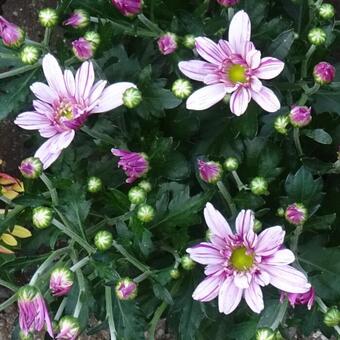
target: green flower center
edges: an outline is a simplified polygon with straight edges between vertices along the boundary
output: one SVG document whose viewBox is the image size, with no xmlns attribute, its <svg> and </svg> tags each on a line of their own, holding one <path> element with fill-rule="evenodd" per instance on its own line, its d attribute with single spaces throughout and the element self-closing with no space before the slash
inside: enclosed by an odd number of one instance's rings
<svg viewBox="0 0 340 340">
<path fill-rule="evenodd" d="M 244 83 L 247 81 L 246 72 L 246 68 L 243 66 L 238 64 L 234 64 L 228 69 L 227 74 L 230 81 L 234 83 Z"/>
<path fill-rule="evenodd" d="M 230 258 L 230 262 L 233 267 L 239 271 L 245 271 L 251 268 L 254 262 L 254 256 L 252 255 L 248 255 L 247 253 L 247 249 L 244 247 L 240 247 L 235 249 L 234 249 Z"/>
<path fill-rule="evenodd" d="M 71 104 L 69 103 L 61 103 L 59 107 L 58 112 L 59 117 L 63 117 L 67 119 L 68 120 L 70 120 L 74 118 L 73 108 Z"/>
</svg>

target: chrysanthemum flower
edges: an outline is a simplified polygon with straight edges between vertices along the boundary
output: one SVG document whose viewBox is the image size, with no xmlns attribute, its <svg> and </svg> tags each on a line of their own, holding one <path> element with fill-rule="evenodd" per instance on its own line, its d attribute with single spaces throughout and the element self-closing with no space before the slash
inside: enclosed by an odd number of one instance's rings
<svg viewBox="0 0 340 340">
<path fill-rule="evenodd" d="M 19 180 L 9 175 L 4 173 L 0 173 L 0 195 L 2 195 L 8 199 L 11 200 L 16 198 L 20 193 L 24 192 L 24 187 L 23 183 Z"/>
<path fill-rule="evenodd" d="M 90 21 L 90 19 L 89 15 L 85 10 L 81 9 L 76 9 L 70 16 L 67 20 L 64 21 L 64 25 L 67 26 L 71 26 L 74 28 L 83 28 L 89 25 Z"/>
<path fill-rule="evenodd" d="M 89 59 L 92 58 L 95 50 L 93 44 L 89 41 L 82 37 L 78 39 L 73 41 L 72 44 L 72 48 L 73 52 L 77 59 L 81 60 L 79 61 L 84 61 Z"/>
<path fill-rule="evenodd" d="M 238 116 L 244 114 L 251 99 L 258 103 L 265 111 L 274 112 L 280 109 L 280 103 L 274 92 L 267 87 L 263 85 L 261 80 L 266 80 L 274 78 L 280 74 L 284 67 L 284 63 L 276 58 L 269 57 L 261 58 L 261 52 L 255 49 L 254 44 L 250 41 L 251 29 L 251 24 L 248 15 L 243 11 L 239 11 L 233 18 L 230 24 L 229 31 L 229 41 L 221 40 L 216 44 L 208 38 L 204 37 L 196 38 L 196 49 L 198 53 L 205 61 L 195 60 L 180 62 L 179 65 L 180 70 L 188 77 L 195 80 L 200 81 L 207 85 L 193 93 L 187 100 L 187 108 L 193 110 L 204 110 L 209 108 L 224 98 L 226 94 L 232 93 L 230 100 L 230 108 L 231 112 Z"/>
<path fill-rule="evenodd" d="M 128 82 L 117 83 L 106 87 L 107 82 L 102 80 L 94 83 L 95 78 L 93 66 L 91 62 L 84 62 L 78 70 L 75 77 L 70 70 L 65 70 L 63 73 L 57 61 L 51 54 L 47 54 L 44 58 L 42 63 L 43 69 L 48 85 L 40 82 L 33 83 L 31 89 L 38 99 L 33 101 L 34 111 L 31 111 L 22 113 L 16 118 L 15 123 L 24 129 L 31 130 L 39 130 L 41 136 L 49 139 L 36 151 L 35 156 L 41 160 L 44 165 L 44 169 L 48 168 L 60 155 L 63 149 L 67 148 L 75 137 L 75 131 L 81 127 L 89 116 L 95 113 L 107 112 L 123 104 L 122 96 L 125 90 L 136 86 Z"/>
<path fill-rule="evenodd" d="M 256 313 L 260 313 L 264 307 L 263 296 L 260 288 L 270 284 L 281 290 L 292 293 L 306 293 L 311 287 L 304 274 L 288 265 L 296 260 L 293 252 L 283 247 L 285 233 L 280 226 L 271 227 L 256 235 L 253 230 L 254 222 L 254 213 L 250 210 L 241 210 L 236 219 L 236 232 L 233 233 L 228 223 L 212 204 L 207 203 L 204 213 L 206 222 L 211 232 L 210 242 L 204 242 L 186 250 L 193 260 L 206 266 L 205 271 L 207 278 L 200 283 L 193 294 L 193 299 L 205 302 L 210 301 L 218 296 L 219 312 L 227 314 L 233 312 L 244 297 L 249 307 Z"/>
<path fill-rule="evenodd" d="M 222 167 L 219 162 L 210 161 L 206 162 L 202 160 L 198 160 L 197 163 L 200 177 L 204 182 L 212 184 L 215 184 L 221 179 L 223 171 Z"/>
<path fill-rule="evenodd" d="M 50 278 L 50 282 L 49 285 L 51 292 L 53 296 L 63 296 L 68 294 L 72 288 L 74 281 L 74 275 L 72 271 L 65 267 L 58 267 L 52 271 Z"/>
<path fill-rule="evenodd" d="M 286 297 L 293 308 L 297 305 L 307 305 L 309 311 L 312 307 L 314 303 L 315 299 L 315 290 L 312 286 L 306 293 L 291 293 L 281 292 L 280 302 L 281 301 L 282 303 Z"/>
<path fill-rule="evenodd" d="M 132 16 L 137 14 L 141 12 L 142 8 L 142 4 L 143 4 L 142 0 L 112 0 L 112 4 L 125 16 Z"/>
<path fill-rule="evenodd" d="M 2 38 L 3 44 L 9 47 L 19 47 L 23 42 L 25 38 L 25 33 L 21 28 L 14 24 L 7 21 L 4 17 L 0 16 L 0 37 Z"/>
<path fill-rule="evenodd" d="M 168 32 L 160 37 L 157 42 L 159 50 L 163 55 L 167 55 L 171 54 L 175 52 L 178 46 L 177 43 L 177 38 L 175 34 L 171 33 Z"/>
</svg>

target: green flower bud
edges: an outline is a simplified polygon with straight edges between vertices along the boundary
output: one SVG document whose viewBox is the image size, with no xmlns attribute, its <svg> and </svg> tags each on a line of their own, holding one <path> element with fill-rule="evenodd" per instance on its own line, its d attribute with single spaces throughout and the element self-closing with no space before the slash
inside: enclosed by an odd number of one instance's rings
<svg viewBox="0 0 340 340">
<path fill-rule="evenodd" d="M 322 19 L 327 20 L 328 20 L 332 19 L 335 15 L 335 9 L 333 5 L 328 3 L 325 3 L 321 5 L 319 9 L 319 15 Z"/>
<path fill-rule="evenodd" d="M 150 182 L 145 180 L 142 181 L 137 185 L 141 188 L 147 193 L 151 191 L 152 190 L 152 186 Z"/>
<path fill-rule="evenodd" d="M 277 215 L 281 217 L 284 217 L 285 215 L 285 209 L 284 209 L 281 207 L 277 209 Z"/>
<path fill-rule="evenodd" d="M 180 271 L 177 269 L 173 269 L 170 271 L 170 275 L 172 279 L 177 280 L 180 276 Z"/>
<path fill-rule="evenodd" d="M 24 47 L 20 53 L 20 57 L 21 61 L 25 64 L 30 64 L 28 65 L 34 64 L 37 62 L 40 56 L 40 51 L 37 47 L 29 45 L 28 45 Z"/>
<path fill-rule="evenodd" d="M 183 39 L 183 44 L 186 48 L 191 49 L 193 49 L 195 46 L 195 36 L 191 35 L 185 35 Z"/>
<path fill-rule="evenodd" d="M 253 228 L 254 232 L 258 233 L 259 232 L 262 230 L 262 224 L 259 220 L 255 219 L 254 223 L 254 227 Z"/>
<path fill-rule="evenodd" d="M 267 195 L 268 193 L 268 182 L 262 177 L 256 177 L 251 181 L 250 186 L 251 192 L 256 195 Z"/>
<path fill-rule="evenodd" d="M 275 338 L 275 334 L 273 330 L 269 328 L 265 327 L 266 328 L 260 328 L 256 330 L 256 337 L 255 335 L 256 340 L 274 340 Z"/>
<path fill-rule="evenodd" d="M 239 162 L 238 162 L 237 158 L 233 157 L 229 157 L 225 160 L 224 164 L 224 168 L 228 171 L 235 171 L 237 170 L 239 166 Z"/>
<path fill-rule="evenodd" d="M 226 94 L 223 99 L 223 101 L 225 104 L 229 104 L 231 98 L 231 94 Z"/>
<path fill-rule="evenodd" d="M 187 255 L 183 255 L 185 256 L 182 256 L 181 261 L 181 265 L 183 269 L 188 271 L 192 270 L 195 267 L 196 263 Z"/>
<path fill-rule="evenodd" d="M 310 30 L 308 34 L 308 39 L 310 43 L 316 46 L 319 46 L 325 44 L 327 37 L 326 33 L 323 29 L 319 28 L 314 28 Z"/>
<path fill-rule="evenodd" d="M 110 232 L 104 230 L 97 232 L 97 234 L 95 236 L 94 241 L 96 248 L 100 251 L 105 251 L 109 249 L 112 246 L 113 238 L 112 234 Z"/>
<path fill-rule="evenodd" d="M 96 50 L 98 47 L 101 41 L 100 35 L 97 32 L 93 31 L 89 31 L 85 33 L 84 38 L 85 39 L 89 42 L 91 43 L 93 50 Z"/>
<path fill-rule="evenodd" d="M 37 207 L 33 209 L 33 214 L 32 218 L 33 224 L 36 228 L 40 229 L 44 229 L 50 226 L 51 223 L 53 218 L 53 212 L 51 208 L 45 207 Z"/>
<path fill-rule="evenodd" d="M 123 102 L 126 107 L 130 109 L 136 108 L 142 101 L 142 96 L 141 91 L 136 88 L 133 87 L 126 90 L 123 95 Z"/>
<path fill-rule="evenodd" d="M 27 335 L 22 331 L 20 331 L 19 335 L 19 339 L 22 340 L 34 340 L 34 338 L 33 334 L 29 332 Z"/>
<path fill-rule="evenodd" d="M 131 203 L 134 204 L 138 205 L 144 202 L 146 198 L 146 195 L 145 190 L 139 187 L 134 187 L 129 190 L 128 196 Z"/>
<path fill-rule="evenodd" d="M 89 178 L 88 177 L 87 186 L 87 191 L 91 193 L 96 193 L 102 190 L 102 180 L 100 178 L 93 176 Z"/>
<path fill-rule="evenodd" d="M 59 18 L 56 10 L 52 8 L 45 8 L 39 11 L 39 18 L 40 24 L 44 27 L 50 28 L 55 26 L 57 23 Z"/>
<path fill-rule="evenodd" d="M 189 97 L 193 90 L 192 85 L 189 80 L 183 79 L 178 79 L 173 83 L 172 87 L 172 91 L 175 96 L 180 99 L 185 99 L 188 97 Z"/>
<path fill-rule="evenodd" d="M 285 339 L 282 335 L 278 329 L 275 333 L 275 340 L 285 340 Z"/>
<path fill-rule="evenodd" d="M 329 327 L 334 327 L 339 325 L 340 323 L 340 313 L 337 307 L 332 307 L 328 309 L 324 316 L 324 323 Z"/>
<path fill-rule="evenodd" d="M 288 116 L 281 115 L 276 118 L 274 123 L 274 127 L 277 132 L 281 134 L 287 134 L 288 130 L 287 131 L 287 126 L 288 126 L 290 121 Z"/>
<path fill-rule="evenodd" d="M 19 167 L 19 169 L 23 177 L 30 179 L 35 179 L 39 177 L 42 174 L 43 170 L 43 165 L 39 158 L 34 157 L 30 157 L 25 159 L 24 159 Z"/>
<path fill-rule="evenodd" d="M 145 222 L 150 222 L 153 220 L 155 213 L 155 211 L 153 207 L 149 205 L 145 204 L 142 204 L 138 209 L 137 213 L 137 217 L 140 221 Z"/>
</svg>

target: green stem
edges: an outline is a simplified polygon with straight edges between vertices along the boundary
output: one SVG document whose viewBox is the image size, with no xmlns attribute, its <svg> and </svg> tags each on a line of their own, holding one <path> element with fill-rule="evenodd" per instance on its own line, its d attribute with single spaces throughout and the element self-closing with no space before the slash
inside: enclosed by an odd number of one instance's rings
<svg viewBox="0 0 340 340">
<path fill-rule="evenodd" d="M 18 56 L 18 55 L 4 53 L 0 53 L 0 57 L 1 59 L 14 60 L 19 59 Z"/>
<path fill-rule="evenodd" d="M 105 286 L 105 291 L 106 311 L 106 316 L 108 320 L 110 332 L 110 339 L 112 340 L 116 340 L 116 330 L 115 326 L 113 313 L 112 296 L 112 288 L 109 286 Z"/>
<path fill-rule="evenodd" d="M 0 312 L 4 310 L 12 304 L 17 300 L 17 295 L 15 294 L 13 295 L 8 299 L 1 304 L 0 305 Z"/>
<path fill-rule="evenodd" d="M 3 79 L 15 76 L 35 69 L 38 67 L 40 67 L 40 63 L 37 63 L 33 65 L 28 65 L 13 69 L 9 71 L 1 73 L 0 75 L 0 79 Z"/>
<path fill-rule="evenodd" d="M 41 48 L 45 48 L 45 46 L 41 43 L 28 39 L 25 39 L 25 44 L 30 45 L 31 45 Z"/>
<path fill-rule="evenodd" d="M 52 29 L 47 27 L 45 30 L 44 37 L 42 44 L 43 46 L 48 47 L 51 35 Z"/>
<path fill-rule="evenodd" d="M 70 270 L 74 272 L 81 268 L 87 264 L 89 262 L 90 258 L 91 257 L 87 256 L 85 257 L 81 260 L 74 264 L 70 269 Z"/>
<path fill-rule="evenodd" d="M 0 234 L 2 234 L 8 227 L 8 225 L 11 221 L 13 219 L 26 208 L 24 207 L 26 206 L 16 205 L 14 209 L 9 212 L 3 220 L 0 220 Z"/>
<path fill-rule="evenodd" d="M 84 276 L 80 268 L 79 268 L 75 271 L 76 273 L 79 291 L 78 296 L 77 302 L 74 311 L 73 316 L 76 318 L 78 318 L 80 314 L 83 305 L 82 298 L 84 293 L 86 293 L 85 283 Z M 73 260 L 75 266 L 77 263 L 77 259 L 75 251 L 73 250 L 71 254 L 72 262 Z"/>
<path fill-rule="evenodd" d="M 233 17 L 235 12 L 233 7 L 229 7 L 228 10 L 228 19 L 229 23 L 230 23 Z"/>
<path fill-rule="evenodd" d="M 248 190 L 248 188 L 241 180 L 236 171 L 232 171 L 232 175 L 237 185 L 239 191 L 246 190 Z"/>
<path fill-rule="evenodd" d="M 297 149 L 299 157 L 301 157 L 303 156 L 303 152 L 300 140 L 300 132 L 298 127 L 294 127 L 293 132 L 293 137 L 296 149 Z"/>
<path fill-rule="evenodd" d="M 152 275 L 154 273 L 151 271 L 147 271 L 149 272 L 145 272 L 133 279 L 134 282 L 138 284 L 139 283 L 143 281 Z"/>
<path fill-rule="evenodd" d="M 316 46 L 312 44 L 307 52 L 305 57 L 302 63 L 301 72 L 301 79 L 302 79 L 306 78 L 307 74 L 307 71 L 308 63 L 311 57 L 315 51 L 316 50 Z"/>
<path fill-rule="evenodd" d="M 222 181 L 218 181 L 217 184 L 217 186 L 220 192 L 224 198 L 228 206 L 230 211 L 233 216 L 236 214 L 236 209 L 235 205 L 232 200 L 232 198 L 229 192 L 225 186 Z"/>
<path fill-rule="evenodd" d="M 322 313 L 327 313 L 328 309 L 327 305 L 323 302 L 321 298 L 317 296 L 315 299 L 315 300 L 319 307 Z M 332 328 L 334 328 L 338 335 L 340 335 L 340 328 L 339 326 L 335 326 Z"/>
<path fill-rule="evenodd" d="M 146 17 L 145 16 L 145 15 L 141 13 L 137 17 L 140 22 L 147 27 L 150 31 L 156 33 L 154 34 L 161 35 L 165 33 L 155 24 Z"/>
<path fill-rule="evenodd" d="M 16 206 L 15 205 L 15 203 L 14 203 L 10 200 L 4 196 L 0 196 L 0 200 L 2 201 L 8 205 L 12 207 Z"/>
<path fill-rule="evenodd" d="M 69 298 L 65 297 L 62 301 L 55 315 L 54 320 L 58 322 L 61 317 L 65 308 L 67 303 L 67 299 Z"/>
<path fill-rule="evenodd" d="M 53 205 L 56 206 L 58 205 L 58 195 L 56 190 L 52 183 L 49 179 L 45 174 L 46 173 L 42 173 L 40 176 L 40 179 L 43 181 L 47 188 L 50 194 L 52 202 Z"/>
<path fill-rule="evenodd" d="M 19 288 L 15 285 L 11 283 L 4 280 L 0 279 L 0 286 L 6 287 L 8 289 L 14 292 L 16 292 L 18 289 Z"/>
</svg>

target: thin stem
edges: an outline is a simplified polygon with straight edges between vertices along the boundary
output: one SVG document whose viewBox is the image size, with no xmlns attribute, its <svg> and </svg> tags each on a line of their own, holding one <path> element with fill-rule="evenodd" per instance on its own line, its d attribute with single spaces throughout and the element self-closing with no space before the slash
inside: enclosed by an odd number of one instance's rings
<svg viewBox="0 0 340 340">
<path fill-rule="evenodd" d="M 8 223 L 17 215 L 22 212 L 25 208 L 25 206 L 17 205 L 6 215 L 5 219 L 1 220 L 0 221 L 0 234 L 2 234 L 7 228 Z"/>
<path fill-rule="evenodd" d="M 232 200 L 232 198 L 229 192 L 225 186 L 222 181 L 218 181 L 217 184 L 217 186 L 220 192 L 224 198 L 227 204 L 232 215 L 235 215 L 236 213 L 236 209 L 235 205 Z"/>
<path fill-rule="evenodd" d="M 91 257 L 87 256 L 85 257 L 81 260 L 74 264 L 70 269 L 70 270 L 74 272 L 81 268 L 87 264 L 89 262 L 90 258 Z"/>
<path fill-rule="evenodd" d="M 312 44 L 307 52 L 305 57 L 302 63 L 301 72 L 301 77 L 302 79 L 306 78 L 307 74 L 307 71 L 308 63 L 311 57 L 315 51 L 316 50 L 316 46 Z"/>
<path fill-rule="evenodd" d="M 44 38 L 42 44 L 47 47 L 48 47 L 51 35 L 52 29 L 48 27 L 45 29 Z"/>
<path fill-rule="evenodd" d="M 248 188 L 241 180 L 236 171 L 232 171 L 232 175 L 237 185 L 239 191 L 246 190 L 248 190 Z"/>
<path fill-rule="evenodd" d="M 35 69 L 38 67 L 40 67 L 40 63 L 37 63 L 33 65 L 27 65 L 17 68 L 11 70 L 0 74 L 0 79 L 3 79 L 15 76 Z"/>
<path fill-rule="evenodd" d="M 297 259 L 297 253 L 299 238 L 302 233 L 303 229 L 303 227 L 302 225 L 298 225 L 295 230 L 291 241 L 291 249 L 296 256 Z"/>
<path fill-rule="evenodd" d="M 9 299 L 8 299 L 1 304 L 0 305 L 0 313 L 3 309 L 4 310 L 12 304 L 17 300 L 17 294 L 12 295 Z"/>
<path fill-rule="evenodd" d="M 234 15 L 234 11 L 235 12 L 233 7 L 229 7 L 228 10 L 228 19 L 229 23 L 230 23 Z"/>
<path fill-rule="evenodd" d="M 67 299 L 69 298 L 65 297 L 62 301 L 61 304 L 60 304 L 58 309 L 54 318 L 55 321 L 59 321 L 59 320 L 61 317 L 65 308 L 67 303 Z"/>
<path fill-rule="evenodd" d="M 76 272 L 77 279 L 78 283 L 79 291 L 77 302 L 74 311 L 73 316 L 76 318 L 78 318 L 80 314 L 83 303 L 82 302 L 82 297 L 83 295 L 86 291 L 85 287 L 85 283 L 84 276 L 81 270 L 82 269 L 77 269 Z"/>
<path fill-rule="evenodd" d="M 53 205 L 56 206 L 58 205 L 58 195 L 56 190 L 52 183 L 45 174 L 46 173 L 42 173 L 40 176 L 40 179 L 43 181 L 47 188 L 50 194 Z"/>
<path fill-rule="evenodd" d="M 164 33 L 160 28 L 146 17 L 145 16 L 145 15 L 141 13 L 137 16 L 138 20 L 148 28 L 151 32 L 155 32 L 158 35 L 160 35 Z"/>
<path fill-rule="evenodd" d="M 11 283 L 4 280 L 0 279 L 0 286 L 6 287 L 8 289 L 14 292 L 16 292 L 18 289 L 19 288 L 15 285 Z"/>
<path fill-rule="evenodd" d="M 14 205 L 16 204 L 4 196 L 0 196 L 0 200 L 7 204 L 8 205 L 12 207 L 16 206 Z"/>
<path fill-rule="evenodd" d="M 294 127 L 293 132 L 293 137 L 296 149 L 297 149 L 299 157 L 301 157 L 303 156 L 303 152 L 300 140 L 300 132 L 298 127 Z"/>
<path fill-rule="evenodd" d="M 41 43 L 28 39 L 25 39 L 25 44 L 29 45 L 33 45 L 41 48 L 45 48 L 45 46 Z"/>
<path fill-rule="evenodd" d="M 150 271 L 146 272 L 145 272 L 138 276 L 133 279 L 134 282 L 138 284 L 139 283 L 143 281 L 149 277 L 154 273 Z"/>
<path fill-rule="evenodd" d="M 112 288 L 109 286 L 105 286 L 105 291 L 106 311 L 106 316 L 108 320 L 110 332 L 110 339 L 112 340 L 116 340 L 116 334 L 117 334 L 115 326 L 113 314 L 112 295 Z"/>
<path fill-rule="evenodd" d="M 18 56 L 18 55 L 4 53 L 0 53 L 0 57 L 1 59 L 14 60 L 19 59 Z"/>
</svg>

